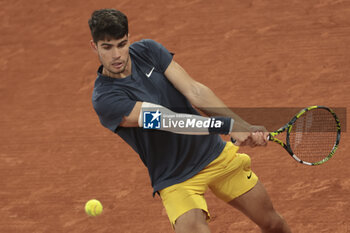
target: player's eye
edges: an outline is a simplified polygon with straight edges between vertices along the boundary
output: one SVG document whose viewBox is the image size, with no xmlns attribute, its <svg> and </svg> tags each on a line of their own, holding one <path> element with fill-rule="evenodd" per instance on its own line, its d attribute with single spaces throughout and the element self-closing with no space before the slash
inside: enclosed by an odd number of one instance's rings
<svg viewBox="0 0 350 233">
<path fill-rule="evenodd" d="M 107 46 L 102 46 L 103 49 L 107 50 L 111 49 L 111 46 L 105 45 Z"/>
<path fill-rule="evenodd" d="M 125 42 L 127 41 L 123 42 L 117 46 L 120 48 L 122 48 L 126 46 L 127 42 Z"/>
</svg>

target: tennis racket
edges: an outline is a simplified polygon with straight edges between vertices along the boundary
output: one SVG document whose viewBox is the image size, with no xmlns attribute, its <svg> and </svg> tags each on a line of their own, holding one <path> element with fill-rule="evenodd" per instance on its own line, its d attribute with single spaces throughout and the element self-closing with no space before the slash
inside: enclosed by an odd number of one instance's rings
<svg viewBox="0 0 350 233">
<path fill-rule="evenodd" d="M 333 110 L 324 106 L 311 106 L 303 109 L 297 114 L 284 126 L 274 132 L 269 132 L 268 140 L 275 142 L 282 146 L 294 159 L 300 163 L 313 166 L 322 164 L 329 160 L 333 156 L 339 145 L 341 132 L 340 122 L 337 116 Z M 281 135 L 286 133 L 285 142 L 277 138 L 278 135 Z"/>
</svg>

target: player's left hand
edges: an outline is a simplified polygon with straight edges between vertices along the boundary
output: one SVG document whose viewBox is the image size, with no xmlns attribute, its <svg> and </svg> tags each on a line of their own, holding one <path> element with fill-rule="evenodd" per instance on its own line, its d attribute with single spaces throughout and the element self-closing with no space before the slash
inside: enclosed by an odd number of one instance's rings
<svg viewBox="0 0 350 233">
<path fill-rule="evenodd" d="M 269 133 L 265 127 L 264 126 L 260 126 L 253 125 L 250 129 L 251 134 L 250 137 L 251 140 L 249 145 L 252 147 L 259 146 L 266 146 L 268 142 L 268 137 Z"/>
</svg>

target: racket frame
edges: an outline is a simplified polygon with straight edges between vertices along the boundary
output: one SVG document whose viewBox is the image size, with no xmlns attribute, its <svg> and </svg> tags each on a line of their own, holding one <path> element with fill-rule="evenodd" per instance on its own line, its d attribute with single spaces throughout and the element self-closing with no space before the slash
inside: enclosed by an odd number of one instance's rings
<svg viewBox="0 0 350 233">
<path fill-rule="evenodd" d="M 311 106 L 303 109 L 297 114 L 286 124 L 284 126 L 273 132 L 269 133 L 268 140 L 271 141 L 275 142 L 282 146 L 297 162 L 307 165 L 313 166 L 322 164 L 329 160 L 334 154 L 338 147 L 340 141 L 340 137 L 341 131 L 340 122 L 337 116 L 333 110 L 325 106 Z M 331 151 L 325 158 L 320 161 L 316 162 L 310 162 L 304 161 L 297 157 L 292 150 L 290 144 L 290 133 L 296 120 L 302 116 L 302 115 L 308 111 L 312 110 L 314 109 L 324 109 L 330 112 L 333 116 L 337 125 L 337 135 L 335 143 Z M 280 134 L 285 131 L 287 132 L 286 141 L 286 143 L 275 137 Z"/>
</svg>

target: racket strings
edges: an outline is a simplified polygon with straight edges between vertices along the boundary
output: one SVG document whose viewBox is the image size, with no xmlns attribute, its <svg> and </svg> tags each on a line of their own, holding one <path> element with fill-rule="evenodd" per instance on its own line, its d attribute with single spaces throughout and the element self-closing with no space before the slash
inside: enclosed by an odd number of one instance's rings
<svg viewBox="0 0 350 233">
<path fill-rule="evenodd" d="M 328 110 L 322 109 L 314 109 L 306 112 L 298 118 L 294 124 L 290 133 L 289 140 L 290 146 L 294 154 L 302 160 L 313 163 L 318 162 L 322 160 L 330 154 L 335 144 L 337 136 L 337 124 L 334 117 Z"/>
</svg>

